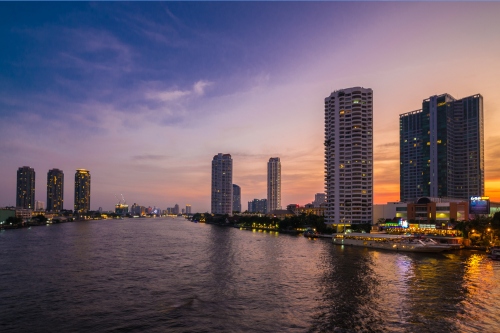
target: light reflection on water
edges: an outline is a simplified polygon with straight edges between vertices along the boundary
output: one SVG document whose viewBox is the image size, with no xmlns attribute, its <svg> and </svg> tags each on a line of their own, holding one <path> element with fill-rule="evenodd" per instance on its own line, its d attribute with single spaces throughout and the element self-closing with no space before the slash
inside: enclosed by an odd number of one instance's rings
<svg viewBox="0 0 500 333">
<path fill-rule="evenodd" d="M 143 219 L 73 223 L 40 228 L 7 231 L 0 234 L 0 330 L 15 332 L 75 331 L 174 332 L 495 332 L 500 330 L 500 293 L 499 288 L 500 262 L 493 262 L 483 253 L 462 251 L 439 254 L 398 253 L 334 245 L 328 240 L 314 240 L 286 235 L 243 230 L 193 223 L 179 219 Z"/>
</svg>

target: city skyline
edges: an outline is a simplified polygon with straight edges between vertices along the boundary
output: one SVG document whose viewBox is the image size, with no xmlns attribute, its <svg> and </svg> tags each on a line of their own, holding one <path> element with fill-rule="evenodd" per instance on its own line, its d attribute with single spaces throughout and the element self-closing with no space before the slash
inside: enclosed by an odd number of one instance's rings
<svg viewBox="0 0 500 333">
<path fill-rule="evenodd" d="M 266 196 L 266 163 L 270 156 L 280 156 L 282 163 L 282 204 L 310 202 L 311 194 L 324 191 L 323 98 L 339 87 L 365 86 L 374 89 L 374 204 L 399 200 L 399 115 L 421 105 L 422 97 L 448 93 L 453 96 L 484 95 L 485 194 L 500 202 L 500 170 L 496 166 L 500 137 L 493 128 L 500 119 L 499 104 L 496 97 L 500 45 L 493 43 L 500 28 L 498 3 L 104 3 L 9 3 L 0 3 L 1 39 L 9 46 L 0 56 L 0 153 L 3 158 L 0 167 L 0 206 L 15 206 L 16 170 L 26 164 L 42 175 L 54 167 L 69 173 L 81 166 L 92 171 L 92 210 L 115 207 L 114 193 L 124 193 L 128 201 L 164 207 L 176 202 L 189 202 L 195 211 L 210 211 L 210 158 L 220 150 L 231 154 L 234 162 L 233 181 L 242 188 L 242 203 Z M 46 178 L 40 175 L 36 180 L 35 200 L 45 201 Z M 73 184 L 66 180 L 64 208 L 73 208 Z M 472 52 L 462 52 L 465 44 Z"/>
</svg>

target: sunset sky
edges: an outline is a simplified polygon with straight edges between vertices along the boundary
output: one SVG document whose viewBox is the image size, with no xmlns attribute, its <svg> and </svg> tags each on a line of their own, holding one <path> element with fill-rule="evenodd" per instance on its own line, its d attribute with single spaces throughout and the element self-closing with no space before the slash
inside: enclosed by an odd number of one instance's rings
<svg viewBox="0 0 500 333">
<path fill-rule="evenodd" d="M 486 194 L 500 202 L 500 131 L 495 130 L 500 124 L 500 3 L 426 2 L 195 2 L 21 3 L 0 1 L 0 206 L 15 205 L 17 169 L 22 166 L 34 167 L 36 174 L 36 200 L 46 201 L 47 170 L 61 168 L 65 175 L 65 209 L 73 209 L 75 169 L 84 168 L 91 172 L 91 209 L 112 210 L 116 201 L 115 194 L 123 194 L 128 203 L 163 208 L 191 204 L 194 212 L 210 211 L 211 160 L 218 153 L 230 153 L 233 159 L 233 183 L 241 185 L 243 210 L 251 199 L 266 197 L 266 166 L 270 157 L 280 157 L 282 165 L 282 205 L 310 203 L 316 193 L 324 191 L 324 99 L 334 90 L 356 86 L 374 89 L 374 203 L 399 200 L 399 114 L 419 109 L 423 99 L 446 92 L 459 99 L 479 92 L 484 98 L 485 162 Z"/>
</svg>

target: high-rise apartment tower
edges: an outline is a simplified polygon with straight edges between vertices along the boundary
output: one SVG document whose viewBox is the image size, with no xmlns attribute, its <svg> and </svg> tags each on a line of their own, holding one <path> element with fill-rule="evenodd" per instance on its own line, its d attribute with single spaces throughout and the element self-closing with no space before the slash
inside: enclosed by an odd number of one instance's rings
<svg viewBox="0 0 500 333">
<path fill-rule="evenodd" d="M 232 159 L 230 154 L 224 154 L 220 153 L 214 156 L 212 163 L 212 175 L 211 198 L 211 212 L 214 214 L 232 214 L 233 205 L 232 166 Z"/>
<path fill-rule="evenodd" d="M 35 209 L 35 173 L 34 169 L 27 166 L 23 166 L 18 169 L 17 174 L 17 180 L 16 203 L 16 207 L 20 208 L 29 209 Z"/>
<path fill-rule="evenodd" d="M 234 212 L 241 212 L 241 189 L 239 185 L 233 184 L 233 208 L 232 208 Z"/>
<path fill-rule="evenodd" d="M 281 165 L 279 156 L 274 158 L 270 158 L 267 167 L 267 212 L 272 212 L 273 210 L 277 210 L 281 209 Z"/>
<path fill-rule="evenodd" d="M 52 169 L 48 171 L 47 178 L 47 204 L 46 209 L 47 211 L 56 212 L 63 210 L 64 186 L 64 175 L 62 170 L 56 169 Z"/>
<path fill-rule="evenodd" d="M 372 89 L 355 87 L 335 91 L 325 99 L 325 177 L 326 199 L 325 223 L 333 225 L 345 225 L 368 223 L 372 223 L 373 183 L 373 94 Z"/>
<path fill-rule="evenodd" d="M 75 187 L 74 210 L 77 212 L 82 213 L 86 212 L 90 210 L 90 196 L 91 192 L 90 191 L 91 180 L 90 171 L 83 169 L 77 169 L 75 175 Z"/>
<path fill-rule="evenodd" d="M 421 197 L 457 198 L 467 200 L 472 196 L 484 196 L 483 97 L 478 94 L 457 100 L 447 93 L 425 99 L 422 104 L 422 109 L 400 115 L 400 201 L 405 202 L 413 201 Z"/>
</svg>

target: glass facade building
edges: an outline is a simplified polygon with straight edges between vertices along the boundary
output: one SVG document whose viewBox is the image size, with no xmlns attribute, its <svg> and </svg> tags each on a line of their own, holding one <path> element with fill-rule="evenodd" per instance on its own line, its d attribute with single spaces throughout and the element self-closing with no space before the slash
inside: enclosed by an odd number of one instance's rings
<svg viewBox="0 0 500 333">
<path fill-rule="evenodd" d="M 484 196 L 484 173 L 483 98 L 478 94 L 457 100 L 447 93 L 439 96 L 433 96 L 423 101 L 422 109 L 400 115 L 400 201 L 405 202 L 414 201 L 421 197 L 452 198 L 467 199 L 472 196 Z"/>
<path fill-rule="evenodd" d="M 241 212 L 241 189 L 239 185 L 233 184 L 233 211 L 236 212 Z"/>
<path fill-rule="evenodd" d="M 16 207 L 26 209 L 35 209 L 35 173 L 34 169 L 27 166 L 23 166 L 18 169 L 17 174 L 16 204 Z"/>
<path fill-rule="evenodd" d="M 91 180 L 90 171 L 83 169 L 77 169 L 75 175 L 75 186 L 74 207 L 74 211 L 80 213 L 85 213 L 90 210 L 90 190 Z"/>
<path fill-rule="evenodd" d="M 52 169 L 48 171 L 47 178 L 47 205 L 46 210 L 52 212 L 58 212 L 63 209 L 64 187 L 64 175 L 62 170 L 56 169 Z"/>
</svg>

